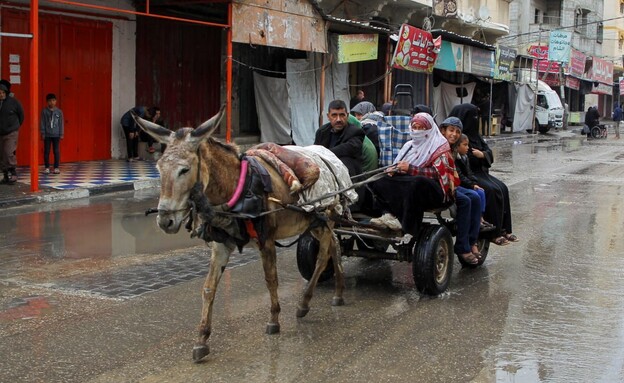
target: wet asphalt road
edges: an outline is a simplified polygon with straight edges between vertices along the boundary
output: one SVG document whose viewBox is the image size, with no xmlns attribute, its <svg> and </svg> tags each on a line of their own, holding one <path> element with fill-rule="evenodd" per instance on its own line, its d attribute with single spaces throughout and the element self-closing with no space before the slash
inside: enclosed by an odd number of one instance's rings
<svg viewBox="0 0 624 383">
<path fill-rule="evenodd" d="M 260 263 L 252 249 L 234 257 L 219 286 L 210 341 L 211 353 L 202 364 L 192 364 L 191 353 L 201 306 L 200 290 L 208 261 L 208 248 L 185 233 L 165 235 L 156 228 L 155 216 L 145 217 L 142 212 L 156 204 L 157 193 L 151 192 L 123 193 L 51 205 L 10 209 L 0 212 L 0 382 L 398 382 L 624 382 L 624 242 L 620 239 L 624 224 L 624 142 L 610 139 L 590 142 L 567 132 L 493 143 L 496 159 L 493 172 L 510 187 L 515 231 L 522 241 L 503 247 L 492 246 L 484 267 L 463 271 L 456 260 L 449 292 L 435 298 L 419 296 L 412 281 L 411 264 L 350 258 L 344 260 L 347 285 L 344 307 L 331 307 L 332 281 L 318 286 L 309 315 L 302 319 L 295 319 L 296 304 L 305 282 L 298 273 L 293 248 L 280 252 L 278 268 L 280 280 L 281 334 L 270 336 L 263 334 L 269 315 L 269 300 Z"/>
</svg>

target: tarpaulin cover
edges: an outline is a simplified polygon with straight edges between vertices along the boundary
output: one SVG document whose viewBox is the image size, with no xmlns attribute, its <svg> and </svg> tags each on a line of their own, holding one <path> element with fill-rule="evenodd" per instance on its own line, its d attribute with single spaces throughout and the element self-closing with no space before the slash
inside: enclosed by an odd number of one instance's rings
<svg viewBox="0 0 624 383">
<path fill-rule="evenodd" d="M 254 79 L 255 101 L 256 102 L 259 127 L 261 134 L 261 142 L 271 142 L 281 144 L 291 144 L 290 109 L 286 83 L 286 79 L 267 77 L 254 71 Z M 270 94 L 270 98 L 265 96 Z"/>
<path fill-rule="evenodd" d="M 474 82 L 462 84 L 453 84 L 442 82 L 433 89 L 433 109 L 436 116 L 435 120 L 438 125 L 446 118 L 454 106 L 464 103 L 470 103 L 473 97 L 474 90 L 476 85 Z M 461 88 L 465 88 L 465 92 L 461 89 Z"/>
</svg>

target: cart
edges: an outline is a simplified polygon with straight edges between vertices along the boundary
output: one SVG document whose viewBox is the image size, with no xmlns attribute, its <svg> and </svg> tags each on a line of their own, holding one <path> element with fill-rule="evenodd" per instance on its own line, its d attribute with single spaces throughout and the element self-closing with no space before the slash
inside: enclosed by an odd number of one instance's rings
<svg viewBox="0 0 624 383">
<path fill-rule="evenodd" d="M 453 264 L 453 237 L 456 232 L 456 224 L 453 218 L 442 214 L 452 209 L 429 211 L 423 221 L 419 234 L 415 237 L 400 231 L 395 231 L 370 224 L 370 217 L 363 215 L 355 215 L 352 220 L 340 220 L 335 222 L 334 233 L 338 243 L 339 256 L 356 257 L 411 262 L 415 286 L 419 292 L 429 295 L 438 295 L 447 290 L 451 279 Z M 319 246 L 318 241 L 308 233 L 303 233 L 297 245 L 297 263 L 300 274 L 307 280 L 311 279 L 316 263 L 316 256 Z M 486 234 L 482 232 L 479 239 L 478 246 L 481 256 L 479 263 L 474 265 L 467 263 L 458 255 L 459 262 L 465 267 L 472 268 L 480 267 L 485 261 L 489 250 L 489 239 L 485 238 Z M 334 275 L 333 264 L 330 261 L 318 281 L 328 280 Z"/>
</svg>

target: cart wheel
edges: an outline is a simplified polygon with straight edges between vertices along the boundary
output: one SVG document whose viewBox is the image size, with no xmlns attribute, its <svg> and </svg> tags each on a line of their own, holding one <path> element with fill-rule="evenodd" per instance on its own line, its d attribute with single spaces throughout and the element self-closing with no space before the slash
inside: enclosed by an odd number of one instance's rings
<svg viewBox="0 0 624 383">
<path fill-rule="evenodd" d="M 419 292 L 430 295 L 437 295 L 444 292 L 448 287 L 452 273 L 453 259 L 453 242 L 451 234 L 445 227 L 438 225 L 431 225 L 423 228 L 413 248 L 413 260 L 412 264 L 414 281 Z"/>
<path fill-rule="evenodd" d="M 319 241 L 309 233 L 306 233 L 301 236 L 297 244 L 297 250 L 296 254 L 297 260 L 297 265 L 300 273 L 303 278 L 309 281 L 313 274 L 315 269 L 317 257 L 319 249 Z M 320 276 L 318 282 L 323 282 L 330 279 L 334 274 L 334 268 L 332 260 L 330 259 L 325 269 Z"/>
<path fill-rule="evenodd" d="M 591 136 L 594 138 L 600 138 L 602 134 L 601 130 L 599 126 L 596 126 L 591 129 Z"/>
<path fill-rule="evenodd" d="M 465 261 L 461 256 L 457 256 L 459 261 L 463 267 L 471 268 L 475 268 L 481 266 L 485 261 L 487 257 L 489 250 L 490 244 L 490 240 L 485 238 L 480 238 L 477 243 L 477 246 L 481 255 L 479 263 L 475 264 L 470 264 Z"/>
</svg>

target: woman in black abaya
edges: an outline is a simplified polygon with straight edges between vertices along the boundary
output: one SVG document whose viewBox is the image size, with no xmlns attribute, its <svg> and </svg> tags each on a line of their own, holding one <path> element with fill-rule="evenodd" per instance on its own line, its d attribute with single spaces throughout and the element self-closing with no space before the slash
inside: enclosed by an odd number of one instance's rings
<svg viewBox="0 0 624 383">
<path fill-rule="evenodd" d="M 491 149 L 479 134 L 478 121 L 479 115 L 477 106 L 470 104 L 462 104 L 454 107 L 449 115 L 459 118 L 463 124 L 463 133 L 468 136 L 470 148 L 468 152 L 468 158 L 471 169 L 478 180 L 478 184 L 486 191 L 486 209 L 483 218 L 497 227 L 492 233 L 492 242 L 502 246 L 519 240 L 512 232 L 512 221 L 508 187 L 504 183 L 489 173 L 489 169 L 493 162 L 493 155 Z"/>
</svg>

